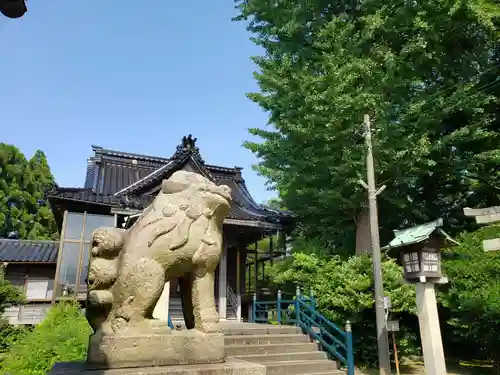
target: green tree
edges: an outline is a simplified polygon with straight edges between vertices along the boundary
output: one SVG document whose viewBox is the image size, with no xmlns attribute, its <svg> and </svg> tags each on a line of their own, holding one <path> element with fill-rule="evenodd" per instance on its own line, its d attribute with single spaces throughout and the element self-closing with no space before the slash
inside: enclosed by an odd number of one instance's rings
<svg viewBox="0 0 500 375">
<path fill-rule="evenodd" d="M 380 197 L 380 218 L 383 238 L 396 228 L 432 220 L 441 216 L 457 231 L 466 227 L 460 207 L 495 204 L 498 197 L 500 163 L 498 105 L 498 94 L 491 89 L 499 71 L 494 55 L 499 40 L 497 25 L 498 8 L 486 1 L 450 2 L 439 0 L 419 2 L 370 0 L 327 2 L 323 0 L 294 1 L 236 0 L 241 19 L 248 19 L 254 42 L 265 49 L 265 55 L 253 58 L 260 71 L 254 74 L 261 92 L 249 94 L 250 98 L 269 114 L 270 129 L 251 129 L 252 134 L 261 137 L 262 142 L 247 142 L 246 146 L 260 158 L 257 169 L 277 190 L 285 206 L 301 216 L 301 231 L 311 237 L 322 237 L 349 251 L 352 247 L 356 225 L 366 212 L 366 192 L 357 181 L 364 176 L 364 148 L 361 123 L 364 112 L 373 118 L 378 180 L 389 187 Z M 480 177 L 492 172 L 492 181 L 485 181 Z"/>
<path fill-rule="evenodd" d="M 347 320 L 351 321 L 353 328 L 354 347 L 356 354 L 356 360 L 359 364 L 372 365 L 377 361 L 375 314 L 373 294 L 371 258 L 367 256 L 354 256 L 345 261 L 338 256 L 323 257 L 316 255 L 317 249 L 303 248 L 294 252 L 293 256 L 277 263 L 265 271 L 269 278 L 277 288 L 281 288 L 287 296 L 295 295 L 296 286 L 300 286 L 307 294 L 311 288 L 316 298 L 319 311 L 342 328 Z M 418 350 L 418 334 L 416 329 L 415 306 L 415 292 L 414 287 L 401 283 L 403 277 L 401 268 L 391 259 L 384 259 L 383 264 L 384 286 L 386 294 L 391 297 L 393 308 L 391 312 L 393 318 L 399 318 L 401 325 L 398 340 L 402 357 L 416 354 Z"/>
<path fill-rule="evenodd" d="M 15 343 L 5 357 L 3 364 L 3 369 L 5 373 L 20 375 L 46 375 L 56 362 L 67 361 L 80 361 L 85 359 L 91 329 L 81 311 L 81 307 L 76 303 L 62 302 L 50 309 L 45 319 L 30 332 L 25 335 L 22 340 Z"/>
<path fill-rule="evenodd" d="M 493 361 L 496 375 L 500 373 L 500 252 L 485 253 L 482 246 L 483 239 L 500 238 L 500 224 L 482 228 L 472 233 L 466 233 L 459 237 L 460 246 L 450 249 L 449 254 L 443 263 L 444 273 L 449 279 L 449 283 L 440 289 L 439 299 L 443 306 L 449 310 L 447 322 L 451 328 L 452 335 L 450 346 L 461 345 L 467 348 L 475 359 L 489 359 Z"/>
<path fill-rule="evenodd" d="M 43 151 L 38 150 L 32 158 L 28 161 L 22 153 L 14 146 L 0 143 L 0 237 L 8 237 L 14 232 L 22 239 L 54 239 L 57 235 L 57 226 L 48 202 L 45 198 L 47 192 L 53 187 L 55 183 Z"/>
</svg>

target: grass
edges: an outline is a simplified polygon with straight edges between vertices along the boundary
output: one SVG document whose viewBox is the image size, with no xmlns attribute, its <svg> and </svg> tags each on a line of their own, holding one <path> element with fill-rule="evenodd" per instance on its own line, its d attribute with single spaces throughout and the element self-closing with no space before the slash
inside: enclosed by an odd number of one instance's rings
<svg viewBox="0 0 500 375">
<path fill-rule="evenodd" d="M 453 362 L 451 361 L 447 363 L 447 370 L 449 375 L 486 375 L 493 374 L 491 364 L 482 362 L 464 361 Z M 414 362 L 414 363 L 402 365 L 400 367 L 400 375 L 425 375 L 424 365 L 420 362 Z M 378 369 L 364 369 L 356 372 L 357 375 L 378 375 L 379 373 Z M 396 374 L 395 367 L 393 364 L 393 374 Z"/>
</svg>

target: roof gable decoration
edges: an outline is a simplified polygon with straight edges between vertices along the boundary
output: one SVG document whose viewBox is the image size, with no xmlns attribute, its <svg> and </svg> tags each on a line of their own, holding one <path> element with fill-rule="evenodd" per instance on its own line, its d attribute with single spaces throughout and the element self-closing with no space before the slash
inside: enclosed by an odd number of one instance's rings
<svg viewBox="0 0 500 375">
<path fill-rule="evenodd" d="M 384 249 L 403 247 L 423 242 L 429 239 L 432 234 L 435 233 L 440 235 L 445 238 L 445 243 L 452 246 L 460 244 L 456 241 L 443 230 L 439 227 L 443 227 L 443 219 L 440 218 L 432 222 L 401 230 L 394 230 L 395 237 Z"/>
</svg>

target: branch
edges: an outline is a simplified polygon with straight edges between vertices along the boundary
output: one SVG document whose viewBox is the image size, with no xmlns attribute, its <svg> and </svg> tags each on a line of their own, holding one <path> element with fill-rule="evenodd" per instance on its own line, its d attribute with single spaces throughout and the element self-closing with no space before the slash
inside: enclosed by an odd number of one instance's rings
<svg viewBox="0 0 500 375">
<path fill-rule="evenodd" d="M 491 188 L 496 190 L 500 191 L 500 187 L 492 184 L 486 179 L 485 179 L 482 177 L 475 175 L 471 175 L 466 172 L 464 176 L 467 178 L 477 180 L 485 184 Z"/>
</svg>

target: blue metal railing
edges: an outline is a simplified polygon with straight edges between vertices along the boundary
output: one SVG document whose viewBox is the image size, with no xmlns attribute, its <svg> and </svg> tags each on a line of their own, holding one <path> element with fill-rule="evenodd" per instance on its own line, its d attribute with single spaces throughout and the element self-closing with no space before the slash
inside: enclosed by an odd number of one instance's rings
<svg viewBox="0 0 500 375">
<path fill-rule="evenodd" d="M 316 300 L 311 292 L 309 297 L 302 294 L 298 288 L 294 299 L 283 299 L 280 291 L 278 291 L 276 300 L 264 300 L 258 301 L 254 293 L 250 321 L 257 323 L 264 323 L 294 325 L 301 328 L 306 333 L 320 344 L 323 350 L 327 352 L 330 358 L 340 361 L 347 369 L 347 375 L 354 375 L 354 361 L 352 335 L 351 324 L 347 322 L 344 330 L 329 320 L 316 310 Z"/>
</svg>

